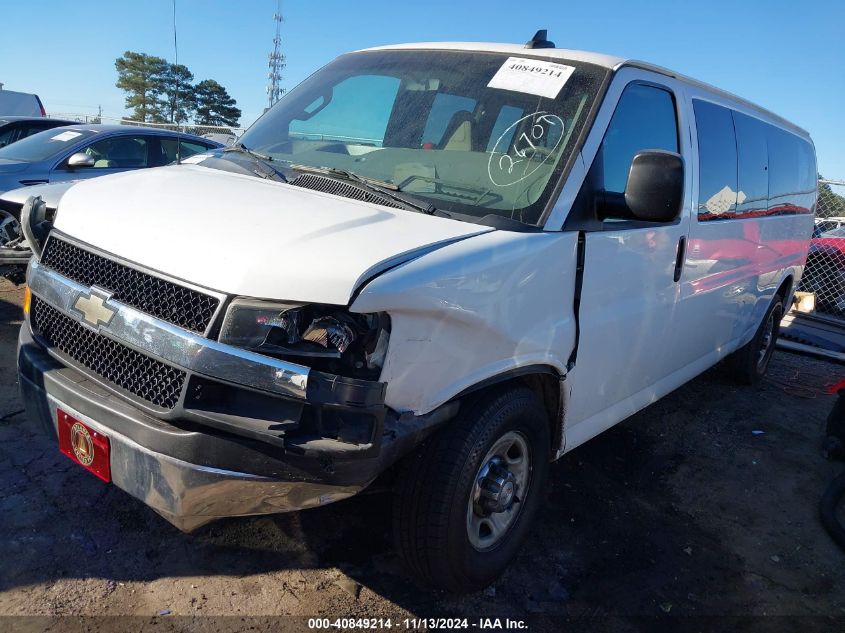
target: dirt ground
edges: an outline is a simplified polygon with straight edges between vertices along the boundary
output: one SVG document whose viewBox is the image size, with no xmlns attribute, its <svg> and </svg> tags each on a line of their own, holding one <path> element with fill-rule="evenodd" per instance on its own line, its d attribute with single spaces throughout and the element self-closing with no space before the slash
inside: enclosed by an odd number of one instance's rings
<svg viewBox="0 0 845 633">
<path fill-rule="evenodd" d="M 104 484 L 60 454 L 54 442 L 33 430 L 23 413 L 16 386 L 15 351 L 22 291 L 2 281 L 0 295 L 0 615 L 194 615 L 263 616 L 286 614 L 399 618 L 445 616 L 530 618 L 533 630 L 560 630 L 563 619 L 622 622 L 633 615 L 664 622 L 699 616 L 801 616 L 800 630 L 842 630 L 845 614 L 845 557 L 819 525 L 817 504 L 824 487 L 843 467 L 821 458 L 820 443 L 832 401 L 819 387 L 845 375 L 842 367 L 778 351 L 768 379 L 758 388 L 733 387 L 716 368 L 568 455 L 552 467 L 546 502 L 531 538 L 503 579 L 477 595 L 454 597 L 420 588 L 402 572 L 390 540 L 390 496 L 375 493 L 307 512 L 218 522 L 187 536 L 117 488 Z M 758 630 L 795 630 L 795 619 L 770 618 Z"/>
</svg>

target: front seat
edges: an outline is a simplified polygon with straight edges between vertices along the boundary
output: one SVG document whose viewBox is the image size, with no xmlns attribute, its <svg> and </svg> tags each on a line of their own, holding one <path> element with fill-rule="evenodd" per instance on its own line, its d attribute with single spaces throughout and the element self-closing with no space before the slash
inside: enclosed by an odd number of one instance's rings
<svg viewBox="0 0 845 633">
<path fill-rule="evenodd" d="M 136 139 L 130 138 L 118 138 L 112 140 L 109 150 L 108 162 L 113 163 L 112 167 L 131 168 L 144 167 L 146 163 L 145 157 L 146 151 L 145 145 Z"/>
<path fill-rule="evenodd" d="M 464 110 L 460 110 L 453 114 L 445 130 L 438 148 L 444 150 L 472 151 L 473 116 L 471 112 Z"/>
</svg>

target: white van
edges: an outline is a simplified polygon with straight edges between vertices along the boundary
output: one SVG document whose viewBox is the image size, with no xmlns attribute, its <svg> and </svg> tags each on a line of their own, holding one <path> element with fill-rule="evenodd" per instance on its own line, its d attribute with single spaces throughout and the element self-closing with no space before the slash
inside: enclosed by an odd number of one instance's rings
<svg viewBox="0 0 845 633">
<path fill-rule="evenodd" d="M 475 590 L 494 580 L 519 548 L 540 505 L 551 462 L 726 358 L 737 380 L 752 384 L 767 370 L 782 315 L 801 277 L 813 224 L 816 189 L 815 153 L 807 132 L 748 102 L 665 69 L 600 54 L 556 49 L 540 33 L 527 45 L 431 43 L 370 49 L 340 56 L 290 92 L 244 134 L 237 145 L 194 156 L 177 165 L 83 181 L 65 192 L 53 219 L 36 198 L 24 205 L 24 229 L 37 254 L 29 265 L 27 319 L 19 338 L 20 381 L 30 417 L 43 422 L 68 457 L 144 502 L 186 532 L 219 517 L 293 511 L 350 497 L 380 478 L 394 486 L 396 547 L 414 576 L 453 591 Z"/>
<path fill-rule="evenodd" d="M 12 91 L 3 89 L 2 84 L 0 84 L 0 115 L 12 116 L 41 117 L 45 117 L 46 113 L 39 97 L 35 94 Z"/>
</svg>

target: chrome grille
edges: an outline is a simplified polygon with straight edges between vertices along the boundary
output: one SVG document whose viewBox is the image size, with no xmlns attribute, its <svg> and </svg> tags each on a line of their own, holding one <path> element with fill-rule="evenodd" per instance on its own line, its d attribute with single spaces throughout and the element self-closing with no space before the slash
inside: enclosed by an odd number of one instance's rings
<svg viewBox="0 0 845 633">
<path fill-rule="evenodd" d="M 99 286 L 113 293 L 114 299 L 165 321 L 198 333 L 205 333 L 219 305 L 219 299 L 161 278 L 148 274 L 86 250 L 52 235 L 42 255 L 41 263 L 78 283 L 88 286 Z"/>
<path fill-rule="evenodd" d="M 111 383 L 131 394 L 162 408 L 171 409 L 177 404 L 186 376 L 185 372 L 149 357 L 115 341 L 90 330 L 37 297 L 33 297 L 30 316 L 34 332 L 49 346 L 54 347 L 73 360 Z"/>
</svg>

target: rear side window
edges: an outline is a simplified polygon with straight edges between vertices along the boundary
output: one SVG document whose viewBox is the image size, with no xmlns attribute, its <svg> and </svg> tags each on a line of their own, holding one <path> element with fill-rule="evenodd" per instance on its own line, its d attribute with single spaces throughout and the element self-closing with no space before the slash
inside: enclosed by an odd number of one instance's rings
<svg viewBox="0 0 845 633">
<path fill-rule="evenodd" d="M 673 95 L 666 90 L 648 85 L 634 84 L 627 86 L 621 97 L 604 138 L 598 159 L 601 163 L 602 175 L 597 185 L 606 192 L 623 193 L 627 182 L 628 171 L 634 155 L 640 151 L 654 149 L 678 152 L 678 140 L 676 116 Z"/>
<path fill-rule="evenodd" d="M 798 154 L 799 184 L 797 204 L 801 212 L 811 213 L 815 212 L 814 205 L 816 189 L 818 185 L 818 176 L 814 148 L 810 143 L 802 139 L 798 139 Z"/>
<path fill-rule="evenodd" d="M 812 147 L 808 142 L 789 132 L 769 125 L 767 132 L 769 168 L 769 191 L 768 214 L 779 215 L 812 212 L 813 195 L 817 182 L 815 159 Z"/>
<path fill-rule="evenodd" d="M 732 115 L 729 109 L 701 100 L 693 100 L 698 139 L 699 167 L 699 195 L 698 216 L 700 220 L 724 219 L 735 216 L 738 198 L 737 191 L 737 150 Z"/>
<path fill-rule="evenodd" d="M 46 130 L 48 130 L 58 126 L 51 124 L 42 124 L 37 123 L 33 124 L 29 124 L 24 128 L 21 129 L 21 132 L 17 139 L 19 140 Z"/>
<path fill-rule="evenodd" d="M 771 127 L 757 119 L 735 111 L 733 117 L 737 138 L 739 203 L 737 209 L 737 218 L 758 216 L 767 213 L 769 184 L 768 168 L 767 128 Z"/>
<path fill-rule="evenodd" d="M 160 141 L 162 153 L 160 164 L 168 164 L 176 161 L 177 157 L 177 144 L 179 144 L 178 151 L 178 156 L 180 160 L 184 159 L 207 150 L 207 146 L 196 142 L 184 140 L 179 141 L 175 138 L 160 137 Z"/>
<path fill-rule="evenodd" d="M 10 125 L 3 129 L 0 133 L 0 147 L 5 146 L 13 142 L 17 139 L 18 128 L 14 125 Z"/>
<path fill-rule="evenodd" d="M 816 168 L 814 151 L 810 143 L 793 133 L 734 110 L 696 99 L 693 104 L 698 134 L 699 160 L 699 191 L 698 220 L 733 219 L 812 212 L 816 182 Z"/>
<path fill-rule="evenodd" d="M 798 139 L 793 135 L 783 130 L 770 126 L 768 130 L 769 178 L 769 214 L 789 213 L 795 202 L 794 197 L 799 188 L 799 178 Z"/>
</svg>

